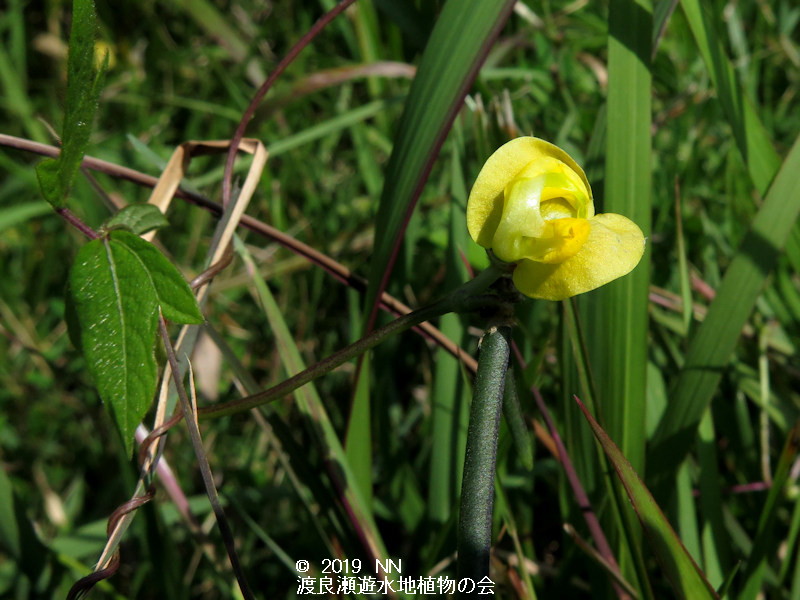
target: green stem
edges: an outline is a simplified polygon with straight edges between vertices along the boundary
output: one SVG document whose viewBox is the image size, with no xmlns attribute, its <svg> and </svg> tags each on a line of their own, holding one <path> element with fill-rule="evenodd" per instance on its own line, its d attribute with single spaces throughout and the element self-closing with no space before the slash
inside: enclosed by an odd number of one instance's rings
<svg viewBox="0 0 800 600">
<path fill-rule="evenodd" d="M 439 301 L 403 316 L 372 332 L 363 338 L 277 385 L 256 394 L 226 403 L 198 409 L 198 418 L 214 418 L 246 411 L 258 406 L 283 398 L 305 384 L 323 375 L 372 348 L 388 337 L 450 312 L 466 312 L 497 303 L 497 296 L 480 295 L 504 273 L 501 267 L 490 266 L 473 279 L 458 288 Z"/>
<path fill-rule="evenodd" d="M 477 583 L 488 576 L 492 530 L 495 473 L 499 425 L 502 412 L 504 386 L 510 350 L 510 329 L 507 325 L 489 329 L 482 339 L 470 414 L 461 498 L 458 543 L 457 581 L 468 578 Z M 462 598 L 477 595 L 477 588 L 472 594 L 461 594 Z"/>
</svg>

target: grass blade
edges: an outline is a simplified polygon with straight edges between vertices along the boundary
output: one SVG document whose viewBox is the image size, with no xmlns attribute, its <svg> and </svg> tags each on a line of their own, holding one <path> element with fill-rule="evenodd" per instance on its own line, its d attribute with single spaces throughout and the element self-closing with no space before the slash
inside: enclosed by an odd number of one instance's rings
<svg viewBox="0 0 800 600">
<path fill-rule="evenodd" d="M 609 81 L 607 106 L 606 173 L 603 200 L 597 212 L 619 213 L 633 220 L 647 236 L 650 230 L 651 196 L 651 75 L 650 70 L 652 11 L 649 0 L 613 0 L 609 10 Z M 638 472 L 644 472 L 647 347 L 647 323 L 649 272 L 649 250 L 631 274 L 600 289 L 586 298 L 589 359 L 596 387 L 595 405 L 611 437 L 618 442 L 622 451 Z M 618 538 L 616 550 L 624 576 L 633 579 L 632 561 L 637 559 Z M 619 510 L 629 510 L 623 502 Z M 634 547 L 639 545 L 634 532 Z"/>
<path fill-rule="evenodd" d="M 384 187 L 376 220 L 374 254 L 370 267 L 370 281 L 365 304 L 371 311 L 370 321 L 374 320 L 376 301 L 386 286 L 408 218 L 413 211 L 433 163 L 457 113 L 491 45 L 511 12 L 514 2 L 510 0 L 471 0 L 467 2 L 451 0 L 444 7 L 431 35 L 409 94 L 397 131 L 392 153 L 386 172 Z"/>
<path fill-rule="evenodd" d="M 651 150 L 651 135 L 650 74 L 647 61 L 640 58 L 649 56 L 651 17 L 648 5 L 627 0 L 617 0 L 611 4 L 609 48 L 609 84 L 605 196 L 601 211 L 623 214 L 637 223 L 647 236 L 650 228 Z M 631 274 L 602 288 L 587 298 L 591 303 L 592 318 L 589 322 L 589 356 L 597 387 L 595 399 L 612 438 L 618 441 L 622 450 L 637 470 L 642 470 L 644 455 L 644 408 L 647 343 L 647 307 L 649 276 L 648 254 Z"/>
<path fill-rule="evenodd" d="M 469 89 L 495 38 L 511 13 L 514 0 L 471 0 L 467 2 L 450 0 L 443 9 L 431 34 L 401 117 L 386 174 L 383 191 L 376 219 L 373 256 L 365 302 L 365 330 L 371 330 L 377 316 L 378 301 L 386 287 L 407 225 L 433 164 Z M 361 427 L 348 427 L 348 439 L 372 439 L 368 421 L 361 418 Z M 358 461 L 362 468 L 358 475 L 361 486 L 370 486 L 369 460 L 365 457 Z M 369 414 L 363 404 L 370 401 L 367 394 L 360 394 L 353 403 L 352 413 L 359 415 Z"/>
<path fill-rule="evenodd" d="M 798 137 L 782 166 L 736 255 L 726 273 L 706 317 L 691 342 L 684 365 L 674 389 L 670 406 L 654 435 L 649 456 L 657 495 L 690 449 L 703 413 L 709 404 L 746 321 L 800 213 L 800 183 L 796 176 L 800 166 L 800 137 Z"/>
<path fill-rule="evenodd" d="M 683 545 L 652 496 L 630 463 L 577 397 L 575 397 L 596 437 L 613 466 L 628 495 L 657 558 L 679 597 L 691 600 L 714 599 L 718 596 Z"/>
<path fill-rule="evenodd" d="M 682 0 L 681 4 L 699 49 L 708 68 L 720 102 L 734 133 L 739 149 L 746 164 L 755 187 L 761 194 L 765 193 L 780 164 L 780 158 L 775 150 L 750 98 L 744 94 L 733 67 L 724 50 L 720 36 L 716 33 L 712 18 L 708 13 L 710 4 L 694 0 Z"/>
<path fill-rule="evenodd" d="M 365 502 L 358 486 L 352 485 L 353 477 L 347 457 L 325 409 L 313 385 L 308 385 L 295 391 L 296 404 L 299 410 L 307 417 L 324 452 L 340 471 L 343 499 L 351 512 L 354 526 L 361 529 L 357 532 L 373 558 L 384 558 L 388 556 L 374 521 L 370 508 Z M 279 351 L 286 371 L 290 373 L 302 371 L 305 367 L 304 363 L 272 294 L 265 282 L 258 274 L 252 261 L 243 244 L 235 238 L 237 251 L 250 268 L 259 298 L 277 342 Z"/>
</svg>

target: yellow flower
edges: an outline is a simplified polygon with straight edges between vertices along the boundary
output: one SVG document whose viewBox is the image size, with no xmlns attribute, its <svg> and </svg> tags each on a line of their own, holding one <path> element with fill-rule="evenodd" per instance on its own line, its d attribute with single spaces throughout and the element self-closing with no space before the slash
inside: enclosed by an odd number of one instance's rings
<svg viewBox="0 0 800 600">
<path fill-rule="evenodd" d="M 613 213 L 595 215 L 590 185 L 581 167 L 565 152 L 553 144 L 534 137 L 520 137 L 501 146 L 485 163 L 470 193 L 467 208 L 467 222 L 470 235 L 481 246 L 491 249 L 500 260 L 517 264 L 513 274 L 513 282 L 522 293 L 533 298 L 560 300 L 592 290 L 628 273 L 638 264 L 645 250 L 645 239 L 639 227 L 627 218 Z"/>
</svg>

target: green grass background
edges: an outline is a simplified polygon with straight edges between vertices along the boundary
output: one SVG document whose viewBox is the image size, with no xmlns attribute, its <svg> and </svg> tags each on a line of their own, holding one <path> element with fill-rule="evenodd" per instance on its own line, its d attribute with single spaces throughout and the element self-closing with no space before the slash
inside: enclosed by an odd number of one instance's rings
<svg viewBox="0 0 800 600">
<path fill-rule="evenodd" d="M 648 256 L 632 275 L 578 299 L 579 337 L 560 303 L 519 303 L 514 336 L 526 363 L 519 386 L 539 385 L 628 580 L 641 597 L 670 598 L 674 593 L 571 396 L 581 395 L 645 481 L 686 546 L 715 588 L 733 573 L 729 598 L 800 598 L 800 508 L 796 446 L 785 445 L 799 414 L 800 237 L 795 222 L 800 209 L 799 8 L 790 0 L 746 2 L 696 1 L 518 2 L 494 43 L 483 42 L 511 6 L 505 2 L 358 1 L 301 54 L 267 97 L 247 131 L 268 146 L 272 155 L 248 214 L 281 229 L 371 280 L 367 293 L 356 292 L 271 240 L 242 232 L 251 271 L 240 258 L 214 282 L 206 314 L 218 342 L 201 345 L 194 358 L 203 402 L 230 400 L 273 384 L 359 337 L 384 274 L 391 294 L 420 307 L 467 279 L 464 257 L 478 270 L 487 260 L 466 234 L 464 211 L 467 193 L 482 163 L 497 146 L 517 135 L 537 135 L 561 146 L 586 168 L 599 211 L 621 212 L 637 221 L 648 234 Z M 242 415 L 202 424 L 206 446 L 251 585 L 261 597 L 295 597 L 297 559 L 365 558 L 364 530 L 386 556 L 403 559 L 403 576 L 455 575 L 453 549 L 471 376 L 449 355 L 410 331 L 375 348 L 357 385 L 354 365 L 340 369 L 254 417 Z M 66 334 L 63 315 L 65 275 L 82 237 L 41 205 L 31 154 L 2 147 L 0 161 L 0 597 L 62 597 L 73 581 L 89 572 L 104 544 L 105 519 L 133 490 L 136 473 Z M 175 146 L 189 139 L 229 139 L 253 92 L 291 46 L 333 2 L 140 1 L 98 4 L 99 36 L 113 57 L 88 154 L 157 176 Z M 500 439 L 493 575 L 501 598 L 614 598 L 609 575 L 564 529 L 566 522 L 588 539 L 584 518 L 543 435 L 536 440 L 534 468 L 529 471 L 504 426 Z M 184 430 L 171 431 L 166 454 L 200 522 L 207 522 L 216 556 L 205 555 L 164 494 L 138 514 L 123 546 L 123 568 L 94 598 L 237 598 Z M 0 132 L 52 144 L 63 115 L 69 3 L 10 1 L 0 16 Z M 177 200 L 159 237 L 162 249 L 189 276 L 200 271 L 215 224 L 210 214 Z M 104 199 L 80 177 L 69 206 L 95 228 L 111 213 Z M 469 354 L 475 355 L 480 317 L 447 315 L 437 325 Z M 186 187 L 219 199 L 222 161 L 209 158 L 194 162 Z M 99 174 L 101 188 L 130 202 L 146 201 L 150 190 Z M 347 460 L 348 511 L 329 464 Z M 529 425 L 542 420 L 527 391 L 519 396 Z M 387 265 L 394 244 L 400 249 L 391 272 Z M 486 53 L 472 86 L 467 79 Z"/>
</svg>

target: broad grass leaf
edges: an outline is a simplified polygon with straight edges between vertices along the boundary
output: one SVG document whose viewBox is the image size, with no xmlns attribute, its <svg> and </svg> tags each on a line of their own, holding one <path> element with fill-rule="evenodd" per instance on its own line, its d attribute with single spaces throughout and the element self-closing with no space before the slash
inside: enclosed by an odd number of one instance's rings
<svg viewBox="0 0 800 600">
<path fill-rule="evenodd" d="M 445 4 L 431 34 L 407 99 L 394 141 L 375 224 L 375 246 L 370 267 L 369 285 L 365 302 L 368 314 L 384 288 L 396 257 L 398 244 L 440 148 L 491 46 L 511 13 L 514 3 L 507 0 L 471 0 L 467 2 L 451 1 Z"/>
</svg>

